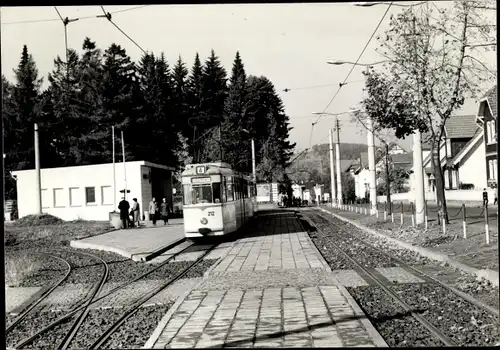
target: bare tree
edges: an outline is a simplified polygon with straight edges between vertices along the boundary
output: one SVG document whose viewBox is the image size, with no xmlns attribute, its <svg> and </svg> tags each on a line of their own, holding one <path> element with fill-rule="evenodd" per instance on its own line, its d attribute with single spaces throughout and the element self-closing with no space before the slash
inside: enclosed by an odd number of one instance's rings
<svg viewBox="0 0 500 350">
<path fill-rule="evenodd" d="M 395 129 L 396 136 L 401 137 L 409 135 L 417 129 L 428 134 L 423 141 L 430 143 L 432 155 L 431 160 L 436 180 L 437 196 L 444 218 L 448 221 L 444 187 L 444 170 L 441 163 L 440 147 L 443 140 L 446 122 L 455 112 L 461 108 L 467 98 L 478 98 L 494 81 L 497 72 L 491 68 L 483 54 L 495 48 L 496 44 L 493 31 L 496 27 L 490 9 L 494 8 L 493 1 L 461 1 L 453 1 L 452 6 L 440 7 L 434 2 L 426 2 L 423 6 L 411 7 L 391 17 L 390 26 L 383 37 L 378 38 L 382 49 L 377 51 L 388 59 L 383 73 L 378 73 L 371 70 L 366 71 L 367 84 L 372 100 L 372 116 L 379 127 Z M 384 110 L 391 113 L 381 113 L 381 104 Z M 381 103 L 382 96 L 386 103 Z"/>
</svg>

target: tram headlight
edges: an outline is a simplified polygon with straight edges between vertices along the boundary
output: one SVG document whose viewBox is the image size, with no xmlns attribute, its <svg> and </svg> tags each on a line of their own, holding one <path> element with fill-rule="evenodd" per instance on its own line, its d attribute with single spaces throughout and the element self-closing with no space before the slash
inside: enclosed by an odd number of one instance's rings
<svg viewBox="0 0 500 350">
<path fill-rule="evenodd" d="M 208 222 L 209 221 L 205 218 L 203 218 L 200 220 L 201 224 L 206 225 Z"/>
</svg>

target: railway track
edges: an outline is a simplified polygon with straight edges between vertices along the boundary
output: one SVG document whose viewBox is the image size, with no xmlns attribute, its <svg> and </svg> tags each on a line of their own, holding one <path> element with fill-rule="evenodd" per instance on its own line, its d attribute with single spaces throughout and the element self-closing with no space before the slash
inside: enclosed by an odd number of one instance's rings
<svg viewBox="0 0 500 350">
<path fill-rule="evenodd" d="M 58 287 L 66 280 L 72 271 L 72 267 L 69 261 L 58 256 L 53 255 L 45 252 L 40 252 L 40 254 L 48 256 L 60 261 L 67 266 L 67 270 L 64 276 L 57 282 L 32 303 L 24 310 L 22 312 L 5 330 L 5 335 L 9 334 L 19 323 L 25 319 L 27 315 L 31 313 L 32 310 L 44 300 Z"/>
<path fill-rule="evenodd" d="M 63 349 L 71 348 L 71 345 L 90 310 L 90 306 L 142 279 L 164 267 L 170 262 L 193 246 L 195 244 L 191 243 L 181 250 L 173 254 L 164 261 L 145 273 L 129 281 L 122 283 L 101 296 L 97 297 L 108 277 L 108 271 L 107 266 L 100 281 L 94 288 L 90 296 L 80 302 L 72 309 L 48 325 L 42 328 L 30 336 L 17 343 L 14 348 L 19 349 L 26 348 L 37 339 L 50 331 L 74 318 L 72 325 L 67 332 L 65 332 L 63 340 L 59 343 L 58 348 Z M 212 245 L 202 256 L 173 278 L 159 287 L 146 293 L 132 304 L 129 309 L 119 320 L 120 325 L 136 312 L 145 302 L 183 276 L 191 269 L 202 261 L 202 259 L 217 245 Z M 113 329 L 109 329 L 99 338 L 103 343 L 107 340 L 119 326 L 115 324 Z M 101 262 L 106 263 L 101 259 L 97 257 Z"/>
<path fill-rule="evenodd" d="M 365 265 L 366 256 L 374 255 L 375 260 L 381 261 L 381 256 L 385 256 L 390 261 L 395 262 L 398 266 L 429 284 L 434 285 L 438 285 L 456 296 L 465 300 L 469 303 L 485 312 L 498 318 L 498 311 L 493 308 L 462 292 L 428 275 L 414 267 L 409 265 L 398 258 L 368 243 L 348 232 L 342 227 L 321 215 L 315 210 L 303 210 L 302 212 L 307 219 L 309 223 L 313 224 L 316 229 L 322 233 L 321 239 L 327 240 L 336 250 L 365 280 L 370 285 L 379 287 L 386 294 L 409 315 L 419 322 L 430 334 L 441 342 L 444 346 L 453 346 L 460 345 L 445 332 L 436 326 L 424 317 L 420 315 L 421 311 L 403 300 L 400 296 L 401 292 L 389 281 L 371 269 Z M 360 254 L 355 257 L 346 252 L 347 243 L 352 250 L 352 241 L 359 245 L 359 250 Z M 335 235 L 328 234 L 327 230 L 333 228 L 337 231 Z"/>
</svg>

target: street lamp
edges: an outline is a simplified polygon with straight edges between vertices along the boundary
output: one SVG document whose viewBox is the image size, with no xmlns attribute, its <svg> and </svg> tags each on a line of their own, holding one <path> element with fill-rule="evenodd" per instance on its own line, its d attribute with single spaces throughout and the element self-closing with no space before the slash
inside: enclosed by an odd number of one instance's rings
<svg viewBox="0 0 500 350">
<path fill-rule="evenodd" d="M 328 63 L 326 64 L 337 65 L 342 65 L 347 64 L 360 66 L 364 66 L 371 67 L 375 65 L 388 62 L 393 62 L 390 60 L 386 60 L 373 63 L 369 64 L 358 63 L 349 61 L 335 61 L 331 60 L 326 62 Z"/>
<path fill-rule="evenodd" d="M 409 7 L 416 6 L 426 3 L 425 2 L 421 2 L 419 3 L 406 5 L 393 3 L 381 2 L 358 2 L 360 3 L 355 3 L 354 6 L 363 7 L 370 7 L 378 5 L 387 5 L 391 4 L 391 6 L 405 7 Z"/>
<path fill-rule="evenodd" d="M 256 174 L 255 155 L 255 146 L 254 139 L 251 133 L 246 129 L 242 129 L 242 131 L 250 135 L 251 136 L 251 140 L 252 158 L 252 165 L 253 179 L 255 183 L 256 181 Z"/>
</svg>

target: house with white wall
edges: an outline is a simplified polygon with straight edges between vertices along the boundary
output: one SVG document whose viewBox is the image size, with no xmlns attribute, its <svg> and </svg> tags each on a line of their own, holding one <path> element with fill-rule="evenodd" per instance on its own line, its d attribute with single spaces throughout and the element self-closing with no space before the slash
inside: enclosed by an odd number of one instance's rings
<svg viewBox="0 0 500 350">
<path fill-rule="evenodd" d="M 115 169 L 116 188 L 113 188 L 113 163 L 41 169 L 42 212 L 56 216 L 64 220 L 82 220 L 105 221 L 109 220 L 109 213 L 117 209 L 116 207 L 124 195 L 122 191 L 127 187 L 126 199 L 132 205 L 132 199 L 136 197 L 141 207 L 141 212 L 147 211 L 149 203 L 154 196 L 159 202 L 164 196 L 171 207 L 173 202 L 172 183 L 172 174 L 175 168 L 144 161 L 134 161 L 124 163 L 116 163 Z M 12 175 L 16 178 L 18 211 L 20 217 L 36 213 L 36 170 L 29 170 L 13 171 Z"/>
<path fill-rule="evenodd" d="M 485 162 L 484 166 L 486 170 L 487 182 L 488 187 L 496 189 L 498 185 L 497 152 L 497 91 L 497 84 L 483 96 L 479 102 L 478 112 L 476 118 L 476 122 L 483 131 L 483 146 L 485 150 Z"/>
<path fill-rule="evenodd" d="M 461 186 L 468 185 L 478 189 L 486 187 L 486 169 L 484 165 L 485 154 L 483 142 L 483 134 L 482 129 L 478 127 L 475 121 L 476 116 L 472 115 L 464 115 L 460 116 L 453 116 L 446 122 L 444 139 L 440 145 L 440 149 L 441 165 L 444 169 L 444 175 L 445 189 L 451 190 L 461 188 Z M 426 192 L 435 192 L 435 178 L 432 168 L 430 148 L 423 160 L 424 174 L 424 187 Z M 411 176 L 412 190 L 414 187 L 414 177 Z M 428 137 L 427 135 L 423 137 L 424 142 Z"/>
</svg>

